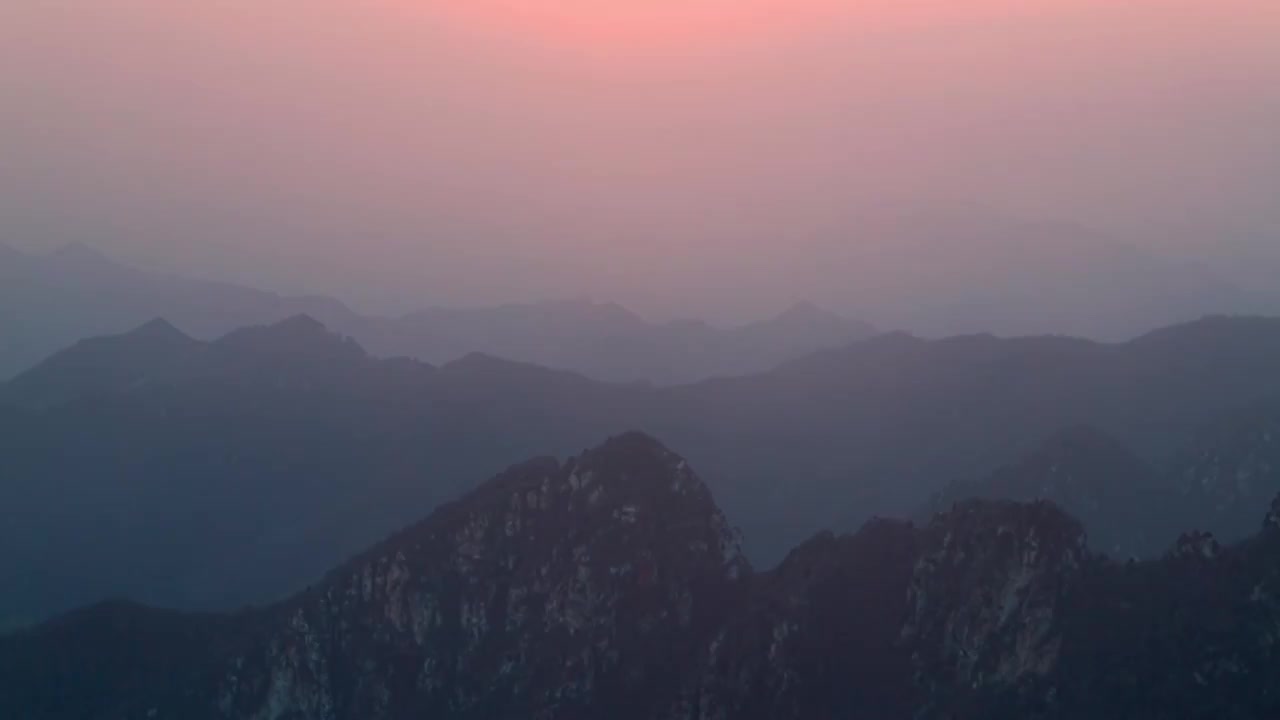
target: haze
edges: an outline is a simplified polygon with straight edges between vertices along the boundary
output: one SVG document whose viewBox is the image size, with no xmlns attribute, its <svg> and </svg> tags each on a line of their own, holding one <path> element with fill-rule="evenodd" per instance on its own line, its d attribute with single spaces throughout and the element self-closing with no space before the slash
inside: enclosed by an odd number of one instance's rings
<svg viewBox="0 0 1280 720">
<path fill-rule="evenodd" d="M 292 292 L 325 292 L 378 312 L 591 295 L 661 318 L 688 316 L 744 321 L 805 298 L 878 324 L 939 332 L 988 329 L 1113 335 L 1203 312 L 1275 310 L 1271 269 L 1280 268 L 1280 6 L 1267 0 L 1007 1 L 909 3 L 754 0 L 750 2 L 445 2 L 301 0 L 176 3 L 159 0 L 52 0 L 3 4 L 0 15 L 0 242 L 37 251 L 80 240 L 136 264 Z M 1086 304 L 1105 286 L 1137 287 L 1123 302 L 1160 308 L 1115 324 L 1100 323 L 1104 308 Z M 1063 288 L 1031 313 L 1009 300 L 1035 295 L 1057 276 Z M 1180 288 L 1176 308 L 1156 291 L 1172 283 Z M 1101 263 L 1117 269 L 1088 284 Z"/>
</svg>

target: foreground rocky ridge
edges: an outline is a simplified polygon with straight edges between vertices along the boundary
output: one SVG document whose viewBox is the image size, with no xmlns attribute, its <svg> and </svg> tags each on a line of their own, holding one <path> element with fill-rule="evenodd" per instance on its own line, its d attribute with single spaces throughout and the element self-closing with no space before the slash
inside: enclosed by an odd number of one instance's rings
<svg viewBox="0 0 1280 720">
<path fill-rule="evenodd" d="M 356 719 L 427 717 L 474 718 L 1061 718 L 1267 718 L 1280 708 L 1280 499 L 1257 537 L 1224 550 L 1203 536 L 1188 535 L 1162 561 L 1119 565 L 1089 552 L 1081 525 L 1047 502 L 963 501 L 919 529 L 906 522 L 874 521 L 852 536 L 821 535 L 799 547 L 773 572 L 753 573 L 709 492 L 682 460 L 648 437 L 632 433 L 563 464 L 547 459 L 522 464 L 359 557 L 287 603 L 233 616 L 180 615 L 117 604 L 93 608 L 0 641 L 0 716 L 25 718 Z"/>
</svg>

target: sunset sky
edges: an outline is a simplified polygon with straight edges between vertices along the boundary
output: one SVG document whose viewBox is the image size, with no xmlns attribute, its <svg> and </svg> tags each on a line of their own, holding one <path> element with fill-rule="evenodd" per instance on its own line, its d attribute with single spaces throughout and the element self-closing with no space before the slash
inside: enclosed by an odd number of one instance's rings
<svg viewBox="0 0 1280 720">
<path fill-rule="evenodd" d="M 0 4 L 0 241 L 34 250 L 80 239 L 134 262 L 288 290 L 333 292 L 370 308 L 483 303 L 587 294 L 622 301 L 655 316 L 746 317 L 806 296 L 846 309 L 877 300 L 873 282 L 911 271 L 931 256 L 929 241 L 899 242 L 903 225 L 936 240 L 957 216 L 1074 224 L 1145 247 L 1201 252 L 1219 238 L 1280 236 L 1280 4 L 1269 0 L 956 0 L 912 3 L 883 0 L 221 0 L 44 0 Z"/>
</svg>

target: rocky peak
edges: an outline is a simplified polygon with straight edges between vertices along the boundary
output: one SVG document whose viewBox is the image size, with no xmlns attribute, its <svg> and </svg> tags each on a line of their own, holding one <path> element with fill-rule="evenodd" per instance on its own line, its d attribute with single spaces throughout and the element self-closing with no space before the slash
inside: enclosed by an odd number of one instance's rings
<svg viewBox="0 0 1280 720">
<path fill-rule="evenodd" d="M 902 637 L 915 648 L 914 659 L 919 676 L 928 684 L 926 695 L 944 702 L 958 693 L 995 687 L 1008 688 L 1049 675 L 1055 669 L 1062 639 L 1056 619 L 1069 584 L 1079 572 L 1088 556 L 1084 532 L 1079 523 L 1048 502 L 1022 505 L 1010 502 L 971 501 L 957 505 L 952 511 L 940 515 L 925 529 L 908 596 L 908 616 Z"/>
<path fill-rule="evenodd" d="M 797 303 L 770 319 L 745 326 L 739 330 L 749 336 L 782 338 L 786 337 L 794 340 L 829 341 L 841 344 L 871 337 L 876 332 L 870 325 L 846 318 L 836 313 L 823 309 L 811 302 L 803 301 Z"/>
<path fill-rule="evenodd" d="M 1211 533 L 1195 531 L 1182 534 L 1168 554 L 1169 559 L 1183 561 L 1206 561 L 1216 559 L 1221 551 L 1221 546 Z"/>
<path fill-rule="evenodd" d="M 706 488 L 681 459 L 647 436 L 629 433 L 563 464 L 545 458 L 518 466 L 350 564 L 318 588 L 281 611 L 289 621 L 258 653 L 236 659 L 221 688 L 221 703 L 235 717 L 327 716 L 342 706 L 349 717 L 386 717 L 394 706 L 458 717 L 501 717 L 512 698 L 560 717 L 603 712 L 612 717 L 651 716 L 659 699 L 676 697 L 695 674 L 693 665 L 740 577 L 749 571 L 736 540 Z"/>
</svg>

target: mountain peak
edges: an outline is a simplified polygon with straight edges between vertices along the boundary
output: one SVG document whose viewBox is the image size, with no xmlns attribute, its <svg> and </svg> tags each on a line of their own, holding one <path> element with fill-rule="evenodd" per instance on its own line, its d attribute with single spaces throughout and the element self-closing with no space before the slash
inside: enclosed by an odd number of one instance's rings
<svg viewBox="0 0 1280 720">
<path fill-rule="evenodd" d="M 612 515 L 645 516 L 656 520 L 666 513 L 688 510 L 719 515 L 710 491 L 692 470 L 685 460 L 645 433 L 633 431 L 611 437 L 599 445 L 561 464 L 542 459 L 516 466 L 478 489 L 477 494 L 482 496 L 494 492 L 504 493 L 530 484 L 528 476 L 535 476 L 533 485 L 544 495 L 557 497 L 584 511 L 599 508 Z M 542 477 L 549 473 L 555 476 L 550 481 Z M 467 504 L 473 501 L 465 497 L 460 503 Z"/>
<path fill-rule="evenodd" d="M 1218 314 L 1205 316 L 1197 320 L 1158 329 L 1137 337 L 1131 343 L 1140 347 L 1151 346 L 1162 348 L 1173 346 L 1192 348 L 1202 347 L 1212 343 L 1244 339 L 1255 340 L 1259 332 L 1280 334 L 1280 318 L 1252 315 L 1234 315 Z"/>
<path fill-rule="evenodd" d="M 349 633 L 371 631 L 370 641 L 346 645 L 352 668 L 370 667 L 393 646 L 400 657 L 412 657 L 418 684 L 412 703 L 424 717 L 431 707 L 479 706 L 497 693 L 515 698 L 550 686 L 542 670 L 551 653 L 530 638 L 554 642 L 559 677 L 600 679 L 566 686 L 563 680 L 550 680 L 579 705 L 613 699 L 599 688 L 653 698 L 653 667 L 672 669 L 672 683 L 698 672 L 701 652 L 726 610 L 725 598 L 740 587 L 739 574 L 749 571 L 717 506 L 682 460 L 645 435 L 628 432 L 561 464 L 547 457 L 517 465 L 330 574 L 321 586 L 287 601 L 282 608 L 294 627 L 279 627 L 279 643 L 303 624 L 319 636 L 330 635 L 345 644 Z M 362 679 L 353 674 L 289 673 L 295 661 L 273 650 L 275 637 L 228 664 L 222 693 L 236 707 L 261 708 L 263 686 L 279 687 L 282 707 L 274 715 L 308 715 L 316 700 L 328 704 Z M 352 717 L 370 717 L 372 696 L 356 690 Z M 487 677 L 486 683 L 453 690 L 454 677 Z M 630 642 L 633 627 L 641 629 L 643 643 Z"/>
<path fill-rule="evenodd" d="M 14 378 L 5 388 L 9 401 L 32 407 L 53 407 L 67 404 L 79 398 L 120 393 L 167 380 L 183 372 L 203 348 L 203 344 L 189 337 L 165 320 L 158 318 L 124 334 L 87 338 L 51 356 L 36 366 Z"/>
<path fill-rule="evenodd" d="M 125 334 L 127 337 L 140 338 L 170 339 L 187 341 L 192 339 L 163 317 L 157 317 Z"/>
<path fill-rule="evenodd" d="M 802 301 L 796 303 L 771 319 L 748 325 L 744 329 L 750 332 L 760 333 L 777 338 L 782 337 L 791 338 L 792 343 L 798 342 L 800 346 L 808 346 L 813 350 L 838 347 L 873 337 L 877 332 L 870 324 L 846 317 L 836 312 L 823 308 L 810 301 Z"/>
<path fill-rule="evenodd" d="M 251 341 L 260 342 L 265 340 L 313 343 L 317 342 L 330 343 L 343 341 L 340 336 L 329 331 L 324 324 L 306 314 L 298 314 L 272 324 L 243 328 L 233 331 L 217 342 L 221 343 L 234 344 L 247 343 Z"/>
<path fill-rule="evenodd" d="M 299 314 L 270 325 L 251 327 L 234 331 L 213 343 L 214 347 L 242 361 L 257 363 L 265 361 L 269 364 L 285 362 L 295 369 L 344 366 L 360 363 L 369 357 L 363 348 L 353 340 L 329 331 L 326 326 L 309 315 Z"/>
<path fill-rule="evenodd" d="M 301 313 L 287 318 L 270 326 L 273 331 L 301 334 L 319 334 L 328 335 L 329 331 L 325 325 L 307 313 Z"/>
</svg>

